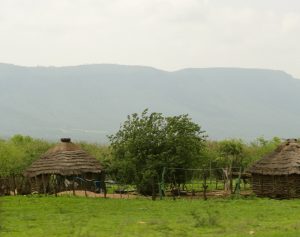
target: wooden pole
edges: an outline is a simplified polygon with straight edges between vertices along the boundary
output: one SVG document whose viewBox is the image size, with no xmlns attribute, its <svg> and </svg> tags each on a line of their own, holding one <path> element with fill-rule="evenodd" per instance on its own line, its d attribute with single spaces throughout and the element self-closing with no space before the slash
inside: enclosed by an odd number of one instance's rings
<svg viewBox="0 0 300 237">
<path fill-rule="evenodd" d="M 156 187 L 155 183 L 155 179 L 153 176 L 152 181 L 152 200 L 156 200 L 156 192 L 155 187 Z"/>
<path fill-rule="evenodd" d="M 46 186 L 45 181 L 44 174 L 42 174 L 42 178 L 43 190 L 45 196 L 46 194 Z"/>
<path fill-rule="evenodd" d="M 239 171 L 238 180 L 236 184 L 236 187 L 234 192 L 236 193 L 234 194 L 240 195 L 240 188 L 241 178 L 242 168 L 240 167 Z"/>
<path fill-rule="evenodd" d="M 206 182 L 207 180 L 207 179 L 206 175 L 204 175 L 203 190 L 203 194 L 204 200 L 207 200 L 207 195 L 206 194 L 208 186 Z"/>
<path fill-rule="evenodd" d="M 72 185 L 73 194 L 75 197 L 75 179 L 74 175 L 72 176 L 73 180 Z"/>
<path fill-rule="evenodd" d="M 57 196 L 57 192 L 56 187 L 54 187 L 54 192 L 56 198 Z"/>
<path fill-rule="evenodd" d="M 34 176 L 35 179 L 36 191 L 37 192 L 39 193 L 39 186 L 37 176 Z"/>
<path fill-rule="evenodd" d="M 106 177 L 106 173 L 104 171 L 103 174 L 102 172 L 100 176 L 101 180 L 101 181 L 103 185 L 104 194 L 104 198 L 108 197 L 107 196 L 107 189 L 105 181 Z"/>
<path fill-rule="evenodd" d="M 159 186 L 160 194 L 160 200 L 162 200 L 164 195 L 165 195 L 165 179 L 166 167 L 164 167 L 162 173 L 161 178 L 161 182 Z"/>
<path fill-rule="evenodd" d="M 222 174 L 223 178 L 224 191 L 228 192 L 226 191 L 228 191 L 227 188 L 227 177 L 225 173 L 227 171 L 223 170 L 223 176 Z"/>
<path fill-rule="evenodd" d="M 53 189 L 55 196 L 56 198 L 57 196 L 57 176 L 54 174 L 52 174 L 53 180 Z"/>
<path fill-rule="evenodd" d="M 230 193 L 233 194 L 233 184 L 232 169 L 232 165 L 233 161 L 231 161 L 230 165 L 229 174 L 230 188 Z"/>
<path fill-rule="evenodd" d="M 19 180 L 20 180 L 17 185 L 17 194 L 19 193 L 23 194 L 24 192 L 27 193 L 28 183 L 29 183 L 27 178 L 26 178 L 23 176 L 19 176 Z"/>
<path fill-rule="evenodd" d="M 210 185 L 212 185 L 212 170 L 211 159 L 210 161 L 209 174 Z"/>
<path fill-rule="evenodd" d="M 274 196 L 275 192 L 275 184 L 274 175 L 272 175 L 272 196 Z"/>
<path fill-rule="evenodd" d="M 28 180 L 29 178 L 29 189 L 31 193 L 32 191 L 32 180 L 29 176 Z"/>
<path fill-rule="evenodd" d="M 83 181 L 84 185 L 85 197 L 87 197 L 87 193 L 86 180 Z"/>
<path fill-rule="evenodd" d="M 108 197 L 107 196 L 107 190 L 105 181 L 103 181 L 104 187 L 104 198 Z"/>
<path fill-rule="evenodd" d="M 12 177 L 13 185 L 13 191 L 15 197 L 16 195 L 16 185 L 15 176 L 13 173 Z"/>
<path fill-rule="evenodd" d="M 286 175 L 287 183 L 287 197 L 290 198 L 290 189 L 289 178 L 289 174 Z"/>
<path fill-rule="evenodd" d="M 264 195 L 264 178 L 263 171 L 261 176 L 260 174 L 261 182 L 261 194 Z"/>
</svg>

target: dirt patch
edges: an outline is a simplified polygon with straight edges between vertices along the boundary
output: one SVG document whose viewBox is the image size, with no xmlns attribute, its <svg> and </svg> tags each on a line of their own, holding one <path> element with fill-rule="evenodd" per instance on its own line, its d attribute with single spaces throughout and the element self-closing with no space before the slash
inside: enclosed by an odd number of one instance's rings
<svg viewBox="0 0 300 237">
<path fill-rule="evenodd" d="M 93 193 L 95 192 L 76 190 L 75 192 L 75 196 L 86 197 L 100 198 L 104 198 L 104 194 L 102 193 Z M 106 198 L 121 199 L 133 199 L 140 198 L 141 196 L 129 194 L 106 194 Z M 73 191 L 66 191 L 56 194 L 59 196 L 65 196 L 63 195 L 73 196 Z"/>
<path fill-rule="evenodd" d="M 129 194 L 106 194 L 106 198 L 119 199 L 132 199 L 143 198 L 147 199 L 148 198 L 150 199 L 151 197 L 147 197 L 139 195 Z M 104 198 L 104 194 L 102 193 L 96 193 L 88 191 L 76 190 L 75 192 L 75 196 L 83 197 L 100 198 Z M 223 191 L 214 191 L 212 192 L 208 192 L 207 195 L 208 198 L 219 197 L 221 198 L 230 196 L 230 193 Z M 176 198 L 181 198 L 194 199 L 192 198 L 198 199 L 202 199 L 203 197 L 203 193 L 198 193 L 197 192 L 195 196 L 189 193 L 185 195 L 176 196 Z M 73 196 L 73 191 L 66 191 L 56 194 L 59 196 Z M 239 194 L 242 196 L 248 196 L 253 192 L 249 191 L 244 191 Z M 167 193 L 166 196 L 168 198 L 174 197 L 169 193 Z"/>
</svg>

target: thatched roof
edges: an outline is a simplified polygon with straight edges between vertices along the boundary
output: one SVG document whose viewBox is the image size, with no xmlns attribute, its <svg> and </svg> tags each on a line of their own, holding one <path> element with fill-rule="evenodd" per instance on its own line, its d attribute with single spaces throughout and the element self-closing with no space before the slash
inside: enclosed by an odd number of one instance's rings
<svg viewBox="0 0 300 237">
<path fill-rule="evenodd" d="M 93 157 L 83 150 L 77 145 L 71 142 L 71 139 L 66 138 L 62 139 L 60 143 L 48 150 L 41 158 L 37 160 L 26 170 L 25 175 L 31 177 L 33 177 L 42 174 L 59 174 L 64 176 L 71 175 L 79 175 L 85 173 L 101 173 L 102 168 L 99 162 Z"/>
<path fill-rule="evenodd" d="M 248 171 L 253 174 L 274 175 L 283 175 L 300 174 L 300 143 L 295 139 L 289 139 L 278 147 L 275 151 L 268 155 L 263 158 L 254 164 Z"/>
</svg>

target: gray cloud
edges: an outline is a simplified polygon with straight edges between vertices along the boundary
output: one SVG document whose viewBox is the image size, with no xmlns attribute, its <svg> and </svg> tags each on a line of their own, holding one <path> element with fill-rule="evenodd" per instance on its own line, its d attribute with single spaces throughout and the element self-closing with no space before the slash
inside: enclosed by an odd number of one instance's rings
<svg viewBox="0 0 300 237">
<path fill-rule="evenodd" d="M 107 1 L 101 0 L 0 0 L 0 61 L 24 65 L 67 65 L 89 63 L 106 63 L 139 64 L 153 66 L 164 69 L 173 70 L 185 67 L 203 67 L 226 66 L 270 68 L 284 70 L 300 78 L 300 70 L 298 66 L 300 51 L 298 44 L 300 40 L 300 2 L 295 0 L 266 0 L 262 1 L 254 0 L 227 0 L 111 0 Z"/>
</svg>

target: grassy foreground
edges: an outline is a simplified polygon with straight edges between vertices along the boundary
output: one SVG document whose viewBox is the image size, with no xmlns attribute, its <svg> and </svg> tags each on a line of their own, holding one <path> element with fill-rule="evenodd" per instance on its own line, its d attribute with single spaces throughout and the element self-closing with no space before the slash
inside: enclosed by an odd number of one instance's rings
<svg viewBox="0 0 300 237">
<path fill-rule="evenodd" d="M 203 236 L 259 236 L 264 237 L 287 236 L 300 236 L 300 200 L 287 200 L 283 201 L 263 199 L 239 199 L 233 200 L 229 199 L 205 200 L 172 200 L 154 201 L 142 199 L 138 200 L 124 200 L 76 197 L 28 197 L 18 196 L 16 197 L 0 197 L 0 237 L 11 236 L 85 236 L 89 237 L 98 236 Z"/>
</svg>

